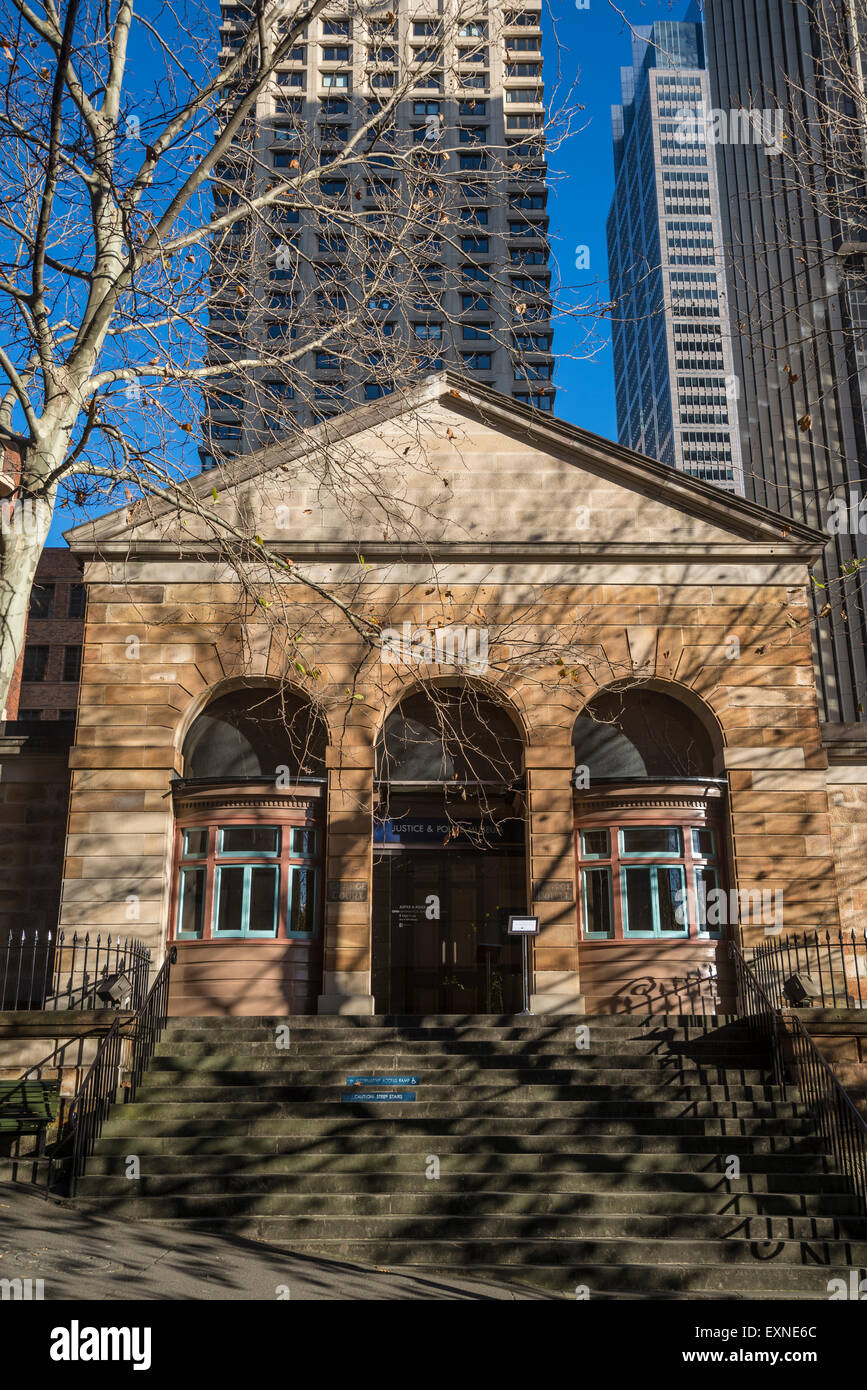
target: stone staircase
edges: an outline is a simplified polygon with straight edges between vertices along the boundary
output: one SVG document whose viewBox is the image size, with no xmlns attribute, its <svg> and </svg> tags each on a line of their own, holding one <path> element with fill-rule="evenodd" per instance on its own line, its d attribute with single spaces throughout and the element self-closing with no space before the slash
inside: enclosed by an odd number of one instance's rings
<svg viewBox="0 0 867 1390">
<path fill-rule="evenodd" d="M 797 1100 L 767 1083 L 766 1060 L 738 1022 L 719 1017 L 661 1017 L 657 1015 L 559 1018 L 185 1018 L 170 1021 L 134 1104 L 115 1106 L 79 1189 L 77 1204 L 126 1221 L 158 1221 L 279 1243 L 300 1254 L 366 1264 L 510 1280 L 567 1297 L 826 1299 L 829 1279 L 867 1274 L 867 1226 Z M 416 1100 L 360 1100 L 364 1093 L 394 1089 L 414 1093 Z M 140 1178 L 126 1178 L 128 1154 L 140 1158 Z M 289 1027 L 288 1047 L 278 1047 L 279 1029 Z M 347 1084 L 357 1076 L 375 1078 L 367 1085 Z"/>
</svg>

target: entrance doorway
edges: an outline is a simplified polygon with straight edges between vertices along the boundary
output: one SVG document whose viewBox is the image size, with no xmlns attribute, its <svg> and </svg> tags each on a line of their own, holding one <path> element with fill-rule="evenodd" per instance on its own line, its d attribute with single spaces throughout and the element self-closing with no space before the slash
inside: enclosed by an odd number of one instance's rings
<svg viewBox="0 0 867 1390">
<path fill-rule="evenodd" d="M 521 946 L 506 934 L 509 915 L 525 912 L 526 892 L 524 852 L 468 845 L 457 847 L 386 847 L 374 857 L 373 984 L 377 1012 L 392 1014 L 499 1014 L 519 1012 L 521 1006 Z"/>
<path fill-rule="evenodd" d="M 409 695 L 387 719 L 378 747 L 377 798 L 374 832 L 372 987 L 378 1014 L 500 1014 L 520 1011 L 522 992 L 520 943 L 507 936 L 508 916 L 527 911 L 524 794 L 521 739 L 507 709 L 471 686 L 438 686 Z"/>
</svg>

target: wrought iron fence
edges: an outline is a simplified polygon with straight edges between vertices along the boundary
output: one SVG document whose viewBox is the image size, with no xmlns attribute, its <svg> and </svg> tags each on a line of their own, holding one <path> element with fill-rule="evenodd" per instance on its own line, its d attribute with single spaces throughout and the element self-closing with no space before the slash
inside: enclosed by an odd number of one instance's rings
<svg viewBox="0 0 867 1390">
<path fill-rule="evenodd" d="M 5 940 L 0 939 L 0 1010 L 74 1010 L 106 1008 L 117 1002 L 129 1009 L 138 1010 L 146 997 L 151 966 L 151 950 L 134 938 L 73 933 L 71 937 L 63 932 L 11 930 Z M 111 998 L 105 991 L 108 984 L 114 985 Z"/>
<path fill-rule="evenodd" d="M 808 976 L 815 990 L 815 995 L 806 1001 L 814 1007 L 867 1009 L 867 929 L 855 930 L 794 935 L 769 939 L 753 949 L 750 965 L 776 1008 L 791 1008 L 794 1001 L 786 997 L 783 987 L 785 982 L 794 975 Z"/>
<path fill-rule="evenodd" d="M 88 1158 L 92 1153 L 113 1104 L 117 1101 L 119 1090 L 123 1089 L 128 1102 L 134 1101 L 138 1086 L 167 1020 L 171 969 L 177 958 L 177 947 L 171 946 L 146 998 L 131 1022 L 116 1019 L 102 1041 L 92 1064 L 70 1106 L 62 1134 L 52 1154 L 49 1187 L 54 1185 L 56 1175 L 62 1168 L 68 1181 L 67 1194 L 74 1196 Z M 63 1167 L 68 1154 L 69 1167 Z"/>
<path fill-rule="evenodd" d="M 811 1113 L 818 1132 L 835 1157 L 840 1169 L 850 1180 L 863 1212 L 867 1215 L 867 1124 L 797 1016 L 790 1011 L 784 1018 L 754 971 L 733 942 L 729 949 L 735 973 L 739 1014 L 753 1031 L 764 1039 L 769 1046 L 775 1083 L 786 1085 L 787 1063 L 791 1064 L 803 1102 Z"/>
</svg>

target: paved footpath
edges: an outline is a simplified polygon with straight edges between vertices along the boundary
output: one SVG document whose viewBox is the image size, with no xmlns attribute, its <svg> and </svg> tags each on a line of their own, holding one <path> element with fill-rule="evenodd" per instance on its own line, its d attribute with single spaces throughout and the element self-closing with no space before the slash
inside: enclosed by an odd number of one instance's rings
<svg viewBox="0 0 867 1390">
<path fill-rule="evenodd" d="M 269 1300 L 288 1296 L 294 1300 L 404 1300 L 453 1301 L 550 1300 L 546 1293 L 468 1279 L 406 1273 L 296 1255 L 273 1245 L 152 1224 L 130 1224 L 99 1217 L 45 1199 L 30 1190 L 0 1182 L 0 1279 L 44 1279 L 44 1300 Z"/>
</svg>

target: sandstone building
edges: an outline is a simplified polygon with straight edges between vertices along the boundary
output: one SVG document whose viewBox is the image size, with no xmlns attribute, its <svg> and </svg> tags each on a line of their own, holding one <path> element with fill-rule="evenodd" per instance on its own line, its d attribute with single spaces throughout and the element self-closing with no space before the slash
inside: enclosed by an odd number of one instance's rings
<svg viewBox="0 0 867 1390">
<path fill-rule="evenodd" d="M 863 830 L 867 768 L 844 740 L 829 754 L 818 720 L 806 605 L 807 572 L 823 547 L 822 534 L 445 372 L 403 394 L 358 409 L 289 446 L 277 444 L 236 464 L 223 491 L 219 471 L 201 476 L 201 492 L 298 568 L 261 604 L 201 528 L 179 528 L 172 512 L 113 513 L 68 534 L 89 592 L 59 920 L 62 929 L 135 933 L 161 956 L 168 941 L 178 944 L 172 1003 L 174 1013 L 282 1014 L 286 1012 L 503 1013 L 520 1008 L 520 956 L 504 931 L 510 914 L 538 915 L 531 986 L 535 1011 L 710 1010 L 731 995 L 725 944 L 732 937 L 751 947 L 773 933 L 858 924 L 864 909 Z M 379 623 L 383 640 L 368 645 L 303 576 Z M 405 460 L 397 497 L 393 459 Z"/>
</svg>

